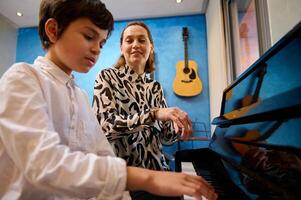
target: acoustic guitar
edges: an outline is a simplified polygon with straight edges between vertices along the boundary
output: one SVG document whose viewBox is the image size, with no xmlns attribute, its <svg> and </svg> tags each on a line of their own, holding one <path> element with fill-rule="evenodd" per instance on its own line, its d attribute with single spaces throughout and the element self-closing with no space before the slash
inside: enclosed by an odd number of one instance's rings
<svg viewBox="0 0 301 200">
<path fill-rule="evenodd" d="M 187 97 L 199 95 L 202 90 L 202 83 L 198 75 L 198 67 L 196 62 L 192 60 L 188 60 L 188 49 L 187 45 L 188 37 L 188 29 L 187 27 L 183 27 L 182 34 L 183 34 L 184 48 L 184 56 L 185 60 L 177 62 L 176 67 L 176 76 L 173 83 L 173 90 L 177 95 Z"/>
</svg>

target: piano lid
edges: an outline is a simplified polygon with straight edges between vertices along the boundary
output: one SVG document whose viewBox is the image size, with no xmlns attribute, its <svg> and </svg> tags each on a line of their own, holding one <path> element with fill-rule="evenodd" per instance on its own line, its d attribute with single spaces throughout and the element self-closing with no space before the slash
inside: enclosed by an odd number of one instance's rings
<svg viewBox="0 0 301 200">
<path fill-rule="evenodd" d="M 229 126 L 234 124 L 238 124 L 285 119 L 301 116 L 301 85 L 301 21 L 296 26 L 264 54 L 228 87 L 224 90 L 223 95 L 221 111 L 220 116 L 215 118 L 212 123 L 219 126 Z"/>
</svg>

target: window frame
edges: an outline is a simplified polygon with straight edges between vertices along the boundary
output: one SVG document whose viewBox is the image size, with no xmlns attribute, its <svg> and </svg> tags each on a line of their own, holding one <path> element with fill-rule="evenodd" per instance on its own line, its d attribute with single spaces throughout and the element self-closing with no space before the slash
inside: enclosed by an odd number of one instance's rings
<svg viewBox="0 0 301 200">
<path fill-rule="evenodd" d="M 239 32 L 237 10 L 237 0 L 222 0 L 222 9 L 224 21 L 226 52 L 227 74 L 228 84 L 234 81 L 238 76 L 238 70 L 240 67 L 240 49 Z M 271 47 L 271 40 L 269 24 L 269 20 L 267 0 L 254 0 L 255 6 L 256 20 L 258 35 L 258 39 L 259 57 Z M 244 1 L 240 0 L 238 1 Z"/>
</svg>

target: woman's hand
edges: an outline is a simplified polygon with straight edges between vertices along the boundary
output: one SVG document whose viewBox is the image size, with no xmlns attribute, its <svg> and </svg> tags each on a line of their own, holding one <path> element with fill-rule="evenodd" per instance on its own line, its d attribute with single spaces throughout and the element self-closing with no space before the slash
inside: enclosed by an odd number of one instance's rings
<svg viewBox="0 0 301 200">
<path fill-rule="evenodd" d="M 163 121 L 167 121 L 171 120 L 173 122 L 176 133 L 177 133 L 181 134 L 181 138 L 184 140 L 188 139 L 191 135 L 193 131 L 192 128 L 192 123 L 187 113 L 176 107 L 171 107 L 169 108 L 159 108 L 155 113 L 155 118 L 158 120 Z"/>
<path fill-rule="evenodd" d="M 127 189 L 132 191 L 139 190 L 143 190 L 151 193 L 156 195 L 165 196 L 178 196 L 187 195 L 193 197 L 196 199 L 201 199 L 201 196 L 205 196 L 208 200 L 213 200 L 217 199 L 217 195 L 214 191 L 213 187 L 206 182 L 202 177 L 198 176 L 190 175 L 182 173 L 158 171 L 154 171 L 141 168 L 131 167 L 127 167 L 128 175 Z"/>
</svg>

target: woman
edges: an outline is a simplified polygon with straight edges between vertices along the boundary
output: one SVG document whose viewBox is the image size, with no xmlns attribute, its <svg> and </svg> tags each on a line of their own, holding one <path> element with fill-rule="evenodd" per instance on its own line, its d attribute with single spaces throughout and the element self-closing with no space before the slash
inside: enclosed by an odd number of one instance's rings
<svg viewBox="0 0 301 200">
<path fill-rule="evenodd" d="M 158 82 L 147 77 L 145 73 L 150 73 L 154 71 L 154 45 L 150 31 L 144 23 L 140 22 L 132 22 L 126 26 L 121 35 L 120 41 L 121 55 L 114 69 L 105 69 L 98 74 L 95 81 L 93 107 L 99 122 L 108 139 L 112 145 L 116 155 L 126 160 L 128 166 L 136 166 L 156 170 L 170 170 L 161 149 L 162 144 L 171 144 L 181 137 L 186 140 L 192 133 L 192 126 L 191 121 L 186 113 L 175 107 L 167 108 L 166 102 L 163 95 L 163 90 L 161 86 Z M 131 196 L 135 199 L 142 193 L 137 192 Z M 157 199 L 155 198 L 146 198 L 149 199 Z"/>
</svg>

